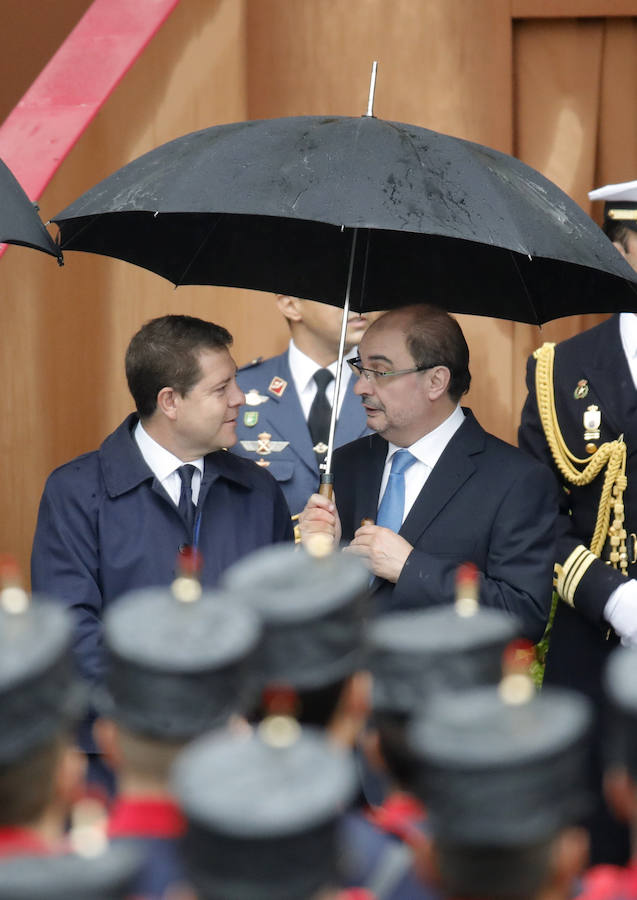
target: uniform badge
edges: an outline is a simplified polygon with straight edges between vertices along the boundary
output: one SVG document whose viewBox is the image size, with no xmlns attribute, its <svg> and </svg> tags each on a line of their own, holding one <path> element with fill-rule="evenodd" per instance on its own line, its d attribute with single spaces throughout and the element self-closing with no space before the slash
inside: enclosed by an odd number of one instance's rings
<svg viewBox="0 0 637 900">
<path fill-rule="evenodd" d="M 318 454 L 322 455 L 326 453 L 328 449 L 328 445 L 323 442 L 318 442 L 313 448 L 314 452 Z"/>
<path fill-rule="evenodd" d="M 288 446 L 290 442 L 284 441 L 271 441 L 271 433 L 263 432 L 257 436 L 257 440 L 244 440 L 240 441 L 241 446 L 246 450 L 250 452 L 255 452 L 261 455 L 268 455 L 274 452 L 280 452 Z"/>
<path fill-rule="evenodd" d="M 262 458 L 260 458 L 260 459 L 256 461 L 256 464 L 261 467 L 268 467 L 270 464 L 270 462 Z"/>
<path fill-rule="evenodd" d="M 600 438 L 601 412 L 596 405 L 591 405 L 586 410 L 583 416 L 583 422 L 585 430 L 584 437 L 585 441 L 592 441 Z"/>
<path fill-rule="evenodd" d="M 258 389 L 254 388 L 249 390 L 246 394 L 246 404 L 250 406 L 256 406 L 266 402 L 270 399 L 265 396 L 259 394 Z"/>
<path fill-rule="evenodd" d="M 582 399 L 586 397 L 589 391 L 587 379 L 583 379 L 578 382 L 576 387 L 574 390 L 573 395 L 575 399 Z"/>
<path fill-rule="evenodd" d="M 270 383 L 268 390 L 276 396 L 280 398 L 283 394 L 287 386 L 287 381 L 286 381 L 278 376 L 275 376 Z"/>
<path fill-rule="evenodd" d="M 243 422 L 245 426 L 249 427 L 253 427 L 258 423 L 259 414 L 257 411 L 245 411 L 243 417 Z"/>
</svg>

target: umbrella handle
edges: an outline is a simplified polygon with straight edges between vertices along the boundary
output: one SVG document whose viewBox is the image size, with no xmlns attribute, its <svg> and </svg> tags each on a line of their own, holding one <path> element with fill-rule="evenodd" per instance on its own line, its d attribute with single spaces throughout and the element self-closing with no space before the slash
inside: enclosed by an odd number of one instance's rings
<svg viewBox="0 0 637 900">
<path fill-rule="evenodd" d="M 320 480 L 319 493 L 321 496 L 325 496 L 329 500 L 333 500 L 333 495 L 334 475 L 331 473 L 323 473 Z"/>
</svg>

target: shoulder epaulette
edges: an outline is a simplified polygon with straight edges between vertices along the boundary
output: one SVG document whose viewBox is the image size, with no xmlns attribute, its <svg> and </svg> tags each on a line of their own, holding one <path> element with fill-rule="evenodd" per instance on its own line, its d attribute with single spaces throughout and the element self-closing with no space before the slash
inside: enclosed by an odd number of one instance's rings
<svg viewBox="0 0 637 900">
<path fill-rule="evenodd" d="M 237 372 L 241 372 L 261 364 L 265 360 L 262 356 L 255 358 L 249 362 L 237 368 Z"/>
</svg>

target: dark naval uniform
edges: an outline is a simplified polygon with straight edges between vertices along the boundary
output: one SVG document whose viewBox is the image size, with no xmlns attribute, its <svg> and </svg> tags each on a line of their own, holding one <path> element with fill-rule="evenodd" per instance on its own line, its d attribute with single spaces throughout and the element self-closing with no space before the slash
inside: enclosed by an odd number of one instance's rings
<svg viewBox="0 0 637 900">
<path fill-rule="evenodd" d="M 549 448 L 538 410 L 535 381 L 537 360 L 529 358 L 527 373 L 528 396 L 523 410 L 519 434 L 519 446 L 551 467 L 562 487 L 557 546 L 556 587 L 561 600 L 557 608 L 546 666 L 545 681 L 577 689 L 592 698 L 599 713 L 602 706 L 601 672 L 608 655 L 618 640 L 603 617 L 604 608 L 611 593 L 627 579 L 637 576 L 637 395 L 620 338 L 618 315 L 607 321 L 555 346 L 553 390 L 556 420 L 565 445 L 576 458 L 588 462 L 598 455 L 603 444 L 618 441 L 622 436 L 626 446 L 626 481 L 621 479 L 621 448 L 617 444 L 611 466 L 616 462 L 620 468 L 617 486 L 624 497 L 616 505 L 611 486 L 611 501 L 601 529 L 600 548 L 591 552 L 607 465 L 588 484 L 574 485 L 560 472 Z M 612 547 L 608 529 L 616 523 L 617 535 Z M 608 562 L 612 551 L 622 558 L 615 560 L 617 568 Z M 585 465 L 576 465 L 580 471 L 585 471 Z"/>
<path fill-rule="evenodd" d="M 281 355 L 243 367 L 237 374 L 237 382 L 246 395 L 246 406 L 241 409 L 236 428 L 237 442 L 232 451 L 253 460 L 272 474 L 282 489 L 292 513 L 296 514 L 304 508 L 309 496 L 317 490 L 320 478 L 319 463 L 324 456 L 314 451 L 308 427 L 294 383 L 286 352 Z M 335 448 L 358 438 L 366 433 L 366 417 L 360 400 L 353 392 L 354 379 L 350 378 L 338 418 L 335 434 Z"/>
</svg>

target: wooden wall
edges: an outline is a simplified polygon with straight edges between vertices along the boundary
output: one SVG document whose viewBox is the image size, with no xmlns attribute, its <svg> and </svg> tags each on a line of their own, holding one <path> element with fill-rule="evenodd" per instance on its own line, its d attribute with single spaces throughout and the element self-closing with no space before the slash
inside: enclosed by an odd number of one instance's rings
<svg viewBox="0 0 637 900">
<path fill-rule="evenodd" d="M 513 152 L 557 181 L 587 208 L 586 191 L 602 183 L 637 178 L 635 35 L 636 0 L 563 0 L 547 5 L 518 0 L 273 0 L 183 0 L 64 162 L 39 203 L 45 218 L 55 214 L 103 176 L 160 143 L 199 128 L 230 121 L 297 114 L 361 114 L 366 108 L 371 60 L 380 60 L 375 110 L 378 116 L 415 123 Z M 0 261 L 1 409 L 0 550 L 11 551 L 27 566 L 39 497 L 48 471 L 78 453 L 93 449 L 131 408 L 123 373 L 123 352 L 132 333 L 148 318 L 168 312 L 187 312 L 222 322 L 234 333 L 237 362 L 278 352 L 286 345 L 286 330 L 269 295 L 200 286 L 176 290 L 157 276 L 115 260 L 68 252 L 63 270 L 44 255 L 14 247 Z M 561 322 L 544 330 L 472 317 L 461 317 L 472 351 L 473 386 L 468 401 L 485 427 L 513 441 L 523 395 L 523 359 L 543 338 L 558 339 L 591 323 L 591 317 Z M 36 28 L 49 29 L 58 4 L 41 4 Z M 626 104 L 613 101 L 612 82 L 619 76 Z M 621 146 L 614 143 L 612 128 L 620 128 Z M 604 53 L 611 38 L 618 53 Z M 25 73 L 15 62 L 16 83 Z M 629 69 L 615 72 L 622 58 Z"/>
</svg>

